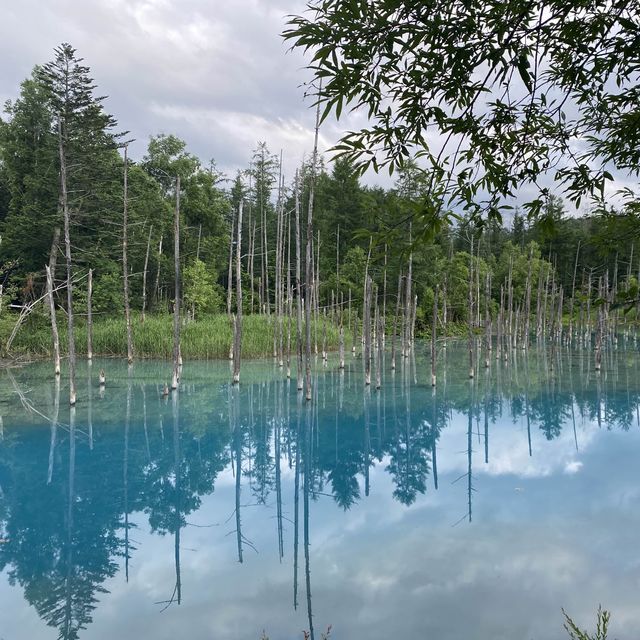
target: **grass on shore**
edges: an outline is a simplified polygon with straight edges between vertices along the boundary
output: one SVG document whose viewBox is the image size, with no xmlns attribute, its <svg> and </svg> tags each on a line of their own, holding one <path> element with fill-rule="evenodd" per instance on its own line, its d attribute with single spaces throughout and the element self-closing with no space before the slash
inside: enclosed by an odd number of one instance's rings
<svg viewBox="0 0 640 640">
<path fill-rule="evenodd" d="M 232 326 L 226 314 L 208 315 L 182 325 L 181 333 L 182 356 L 187 359 L 206 359 L 227 358 L 232 340 Z M 139 314 L 134 314 L 132 322 L 134 349 L 135 356 L 141 358 L 171 358 L 173 351 L 173 317 L 168 314 L 147 315 L 143 324 Z M 18 333 L 7 356 L 51 357 L 52 353 L 52 343 L 50 325 L 47 317 L 42 314 L 34 315 L 29 317 Z M 242 354 L 243 358 L 255 358 L 273 355 L 273 336 L 276 325 L 274 315 L 271 319 L 261 315 L 246 315 L 243 319 Z M 97 356 L 126 356 L 126 330 L 124 317 L 97 316 L 93 324 L 93 353 Z M 0 318 L 0 349 L 4 353 L 7 340 L 17 319 L 17 315 L 5 313 Z M 79 354 L 87 353 L 87 330 L 85 318 L 79 317 L 76 326 L 76 349 Z M 338 348 L 338 327 L 327 320 L 327 349 L 334 350 Z M 62 354 L 67 353 L 66 315 L 59 315 L 58 322 Z M 317 333 L 319 349 L 322 342 L 322 320 L 319 320 Z M 295 318 L 291 328 L 292 351 L 295 347 Z M 350 349 L 351 337 L 345 330 L 345 346 Z M 284 322 L 284 347 L 286 350 L 287 318 Z"/>
</svg>

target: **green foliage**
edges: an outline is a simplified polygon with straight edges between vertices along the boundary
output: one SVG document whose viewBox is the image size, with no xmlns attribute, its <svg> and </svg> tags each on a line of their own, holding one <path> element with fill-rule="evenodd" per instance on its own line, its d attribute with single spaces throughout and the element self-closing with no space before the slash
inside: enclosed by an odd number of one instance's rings
<svg viewBox="0 0 640 640">
<path fill-rule="evenodd" d="M 187 306 L 195 311 L 196 318 L 205 312 L 219 312 L 222 310 L 223 300 L 221 293 L 214 285 L 213 279 L 204 262 L 200 260 L 196 259 L 185 268 L 183 277 L 184 283 L 184 299 Z"/>
<path fill-rule="evenodd" d="M 96 278 L 94 284 L 92 300 L 92 306 L 96 313 L 106 313 L 110 314 L 123 313 L 124 305 L 124 298 L 122 278 L 118 274 L 111 272 L 107 272 Z"/>
<path fill-rule="evenodd" d="M 367 255 L 362 247 L 356 246 L 348 250 L 343 263 L 341 273 L 341 284 L 343 291 L 350 288 L 354 293 L 358 292 L 362 289 L 366 270 Z"/>
<path fill-rule="evenodd" d="M 19 274 L 41 269 L 44 263 L 42 257 L 48 250 L 51 243 L 53 225 L 59 224 L 57 188 L 57 149 L 53 133 L 53 118 L 47 103 L 48 97 L 47 91 L 39 76 L 40 71 L 37 67 L 31 76 L 21 84 L 19 98 L 13 102 L 7 102 L 4 110 L 8 121 L 0 126 L 0 157 L 6 210 L 0 220 L 2 239 L 0 246 L 0 259 L 20 259 Z"/>
<path fill-rule="evenodd" d="M 435 203 L 435 214 L 427 200 L 419 222 L 427 226 L 440 216 L 451 217 L 451 209 L 462 209 L 476 219 L 501 220 L 516 190 L 525 187 L 535 193 L 523 208 L 531 218 L 537 217 L 548 201 L 549 191 L 539 183 L 544 175 L 555 179 L 560 189 L 577 204 L 586 195 L 602 194 L 610 166 L 635 176 L 640 169 L 640 141 L 637 56 L 628 53 L 636 49 L 640 7 L 629 0 L 588 4 L 551 0 L 535 3 L 488 0 L 479 4 L 460 0 L 407 0 L 401 3 L 376 0 L 367 3 L 336 0 L 311 0 L 305 14 L 291 17 L 283 36 L 294 46 L 308 53 L 323 120 L 333 113 L 338 120 L 346 109 L 365 109 L 369 122 L 360 129 L 346 133 L 334 149 L 361 169 L 401 169 L 414 154 L 424 159 L 425 182 Z M 575 139 L 581 139 L 580 151 L 571 148 Z"/>
</svg>

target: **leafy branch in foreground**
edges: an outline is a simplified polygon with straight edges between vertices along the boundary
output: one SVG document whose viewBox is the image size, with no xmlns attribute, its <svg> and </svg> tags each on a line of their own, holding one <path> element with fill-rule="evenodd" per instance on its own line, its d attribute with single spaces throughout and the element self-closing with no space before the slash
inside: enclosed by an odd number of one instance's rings
<svg viewBox="0 0 640 640">
<path fill-rule="evenodd" d="M 626 0 L 607 0 L 602 2 L 553 0 L 487 0 L 479 4 L 460 0 L 421 0 L 353 2 L 338 0 L 310 0 L 305 15 L 291 16 L 282 37 L 310 55 L 309 67 L 324 119 L 333 113 L 338 120 L 345 110 L 361 110 L 368 118 L 368 126 L 346 133 L 333 150 L 357 163 L 360 169 L 399 169 L 413 156 L 424 159 L 432 196 L 443 218 L 463 209 L 478 221 L 500 219 L 519 189 L 533 194 L 525 206 L 532 218 L 541 213 L 550 193 L 546 185 L 552 178 L 578 207 L 582 197 L 603 195 L 606 181 L 613 179 L 612 170 L 637 177 L 640 167 L 640 47 L 640 4 Z M 427 226 L 430 221 L 419 214 L 415 217 Z"/>
</svg>

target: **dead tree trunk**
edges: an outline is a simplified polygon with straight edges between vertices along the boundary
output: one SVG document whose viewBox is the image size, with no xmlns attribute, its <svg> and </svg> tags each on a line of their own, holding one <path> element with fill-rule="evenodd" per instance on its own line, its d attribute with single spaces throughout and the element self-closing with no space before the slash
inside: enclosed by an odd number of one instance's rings
<svg viewBox="0 0 640 640">
<path fill-rule="evenodd" d="M 531 247 L 529 255 L 529 261 L 525 295 L 526 296 L 525 305 L 524 331 L 523 348 L 528 349 L 530 338 L 530 324 L 531 304 L 532 282 L 533 247 Z"/>
<path fill-rule="evenodd" d="M 180 176 L 176 176 L 175 189 L 174 236 L 174 258 L 175 280 L 174 312 L 173 325 L 173 336 L 174 340 L 173 349 L 173 367 L 172 388 L 176 389 L 178 385 L 179 375 L 180 349 L 180 248 Z"/>
<path fill-rule="evenodd" d="M 404 329 L 404 343 L 403 356 L 408 357 L 411 346 L 411 334 L 412 312 L 413 301 L 412 292 L 412 251 L 409 255 L 408 270 L 405 289 L 406 297 L 405 326 Z M 410 244 L 412 241 L 412 230 L 410 224 L 409 237 Z"/>
<path fill-rule="evenodd" d="M 227 316 L 231 316 L 233 282 L 233 252 L 235 229 L 235 219 L 232 215 L 231 229 L 229 245 L 228 275 L 227 280 Z"/>
<path fill-rule="evenodd" d="M 143 273 L 142 296 L 141 323 L 145 321 L 145 315 L 147 304 L 147 279 L 148 267 L 150 251 L 153 226 L 150 226 L 144 264 Z"/>
<path fill-rule="evenodd" d="M 131 319 L 129 292 L 128 248 L 128 159 L 127 154 L 128 148 L 126 144 L 124 146 L 124 173 L 123 196 L 123 224 L 122 247 L 123 277 L 124 295 L 124 306 L 126 327 L 127 339 L 127 357 L 128 363 L 132 363 L 133 359 L 133 345 Z"/>
<path fill-rule="evenodd" d="M 602 277 L 600 277 L 598 290 L 599 292 L 600 303 L 598 307 L 597 316 L 597 327 L 595 351 L 595 370 L 599 372 L 601 369 L 604 326 L 604 295 L 602 281 Z"/>
<path fill-rule="evenodd" d="M 491 277 L 489 272 L 487 271 L 485 283 L 485 342 L 486 340 L 485 349 L 485 368 L 488 368 L 490 363 L 490 356 L 492 349 L 492 328 L 490 304 L 491 300 Z"/>
<path fill-rule="evenodd" d="M 576 251 L 576 256 L 574 265 L 574 269 L 572 283 L 572 289 L 570 306 L 569 315 L 569 321 L 568 336 L 569 344 L 573 339 L 573 318 L 574 312 L 575 290 L 578 262 L 580 247 L 580 241 L 579 239 Z M 631 254 L 633 256 L 633 246 Z"/>
<path fill-rule="evenodd" d="M 474 271 L 473 266 L 474 255 L 473 246 L 473 235 L 471 238 L 471 246 L 469 268 L 468 299 L 468 339 L 469 361 L 469 378 L 474 378 L 475 367 L 474 364 L 474 346 L 473 323 L 474 314 L 473 311 L 474 307 L 473 306 Z"/>
<path fill-rule="evenodd" d="M 387 266 L 388 260 L 387 249 L 387 245 L 385 242 L 384 253 L 383 285 L 382 310 L 382 320 L 383 336 L 382 335 L 383 345 L 385 341 L 386 327 L 386 311 L 387 289 Z"/>
<path fill-rule="evenodd" d="M 362 329 L 364 344 L 363 356 L 365 371 L 365 385 L 371 385 L 371 315 L 372 283 L 371 279 L 368 275 L 365 282 L 364 293 L 363 322 L 363 329 Z"/>
<path fill-rule="evenodd" d="M 233 363 L 233 384 L 238 384 L 240 379 L 241 353 L 242 327 L 242 292 L 241 269 L 241 238 L 242 226 L 243 202 L 241 199 L 238 210 L 236 253 L 236 312 L 234 330 Z"/>
<path fill-rule="evenodd" d="M 47 287 L 51 324 L 53 345 L 54 357 L 54 366 L 55 376 L 60 376 L 60 355 L 59 338 L 55 308 L 55 303 L 53 295 L 53 284 L 51 270 L 49 265 L 45 265 L 47 280 Z"/>
<path fill-rule="evenodd" d="M 395 371 L 396 365 L 396 343 L 398 323 L 400 315 L 402 284 L 402 271 L 400 271 L 398 277 L 397 297 L 395 314 L 394 316 L 391 340 L 391 369 Z"/>
<path fill-rule="evenodd" d="M 345 356 L 344 333 L 343 312 L 344 296 L 341 292 L 340 308 L 339 313 L 339 368 L 344 370 L 345 364 Z"/>
<path fill-rule="evenodd" d="M 291 379 L 291 336 L 293 304 L 291 277 L 291 211 L 287 215 L 287 250 L 286 273 L 286 282 L 287 298 L 286 302 L 287 314 L 287 340 L 286 353 L 287 379 Z"/>
<path fill-rule="evenodd" d="M 320 117 L 319 104 L 318 102 L 316 113 L 314 144 L 312 159 L 311 177 L 309 195 L 309 202 L 307 214 L 306 263 L 305 304 L 306 340 L 305 384 L 306 388 L 305 396 L 307 401 L 311 401 L 312 397 L 311 364 L 311 306 L 312 298 L 311 294 L 313 287 L 313 257 L 312 253 L 313 231 L 313 213 L 315 189 L 319 124 Z"/>
<path fill-rule="evenodd" d="M 380 311 L 378 300 L 379 296 L 376 289 L 375 314 L 376 342 L 375 373 L 376 382 L 375 384 L 378 391 L 381 387 L 381 376 L 383 352 L 383 340 L 382 317 Z"/>
<path fill-rule="evenodd" d="M 295 221 L 296 265 L 296 321 L 297 340 L 296 344 L 297 356 L 297 388 L 300 392 L 303 388 L 303 356 L 302 333 L 303 316 L 302 313 L 302 288 L 301 265 L 301 238 L 300 215 L 300 196 L 298 172 L 296 170 L 295 183 Z"/>
<path fill-rule="evenodd" d="M 162 250 L 163 238 L 162 233 L 160 236 L 158 248 L 157 266 L 155 283 L 154 290 L 154 297 L 157 305 L 159 298 L 160 280 L 161 264 Z"/>
<path fill-rule="evenodd" d="M 60 227 L 55 227 L 50 253 L 48 266 L 46 266 L 47 276 L 47 301 L 49 309 L 51 323 L 54 360 L 54 369 L 56 377 L 60 375 L 60 350 L 59 337 L 55 307 L 55 301 L 53 293 L 56 266 L 57 262 L 57 254 L 59 249 L 60 231 Z"/>
<path fill-rule="evenodd" d="M 93 278 L 93 269 L 89 269 L 88 275 L 87 292 L 87 359 L 91 362 L 93 355 L 93 334 L 92 311 Z"/>
<path fill-rule="evenodd" d="M 431 386 L 436 387 L 436 351 L 437 327 L 438 305 L 438 286 L 436 285 L 434 292 L 433 308 L 432 313 L 431 349 Z"/>
<path fill-rule="evenodd" d="M 58 122 L 58 146 L 60 166 L 60 178 L 61 202 L 63 213 L 67 287 L 68 344 L 69 364 L 69 401 L 71 406 L 76 405 L 76 356 L 75 333 L 73 301 L 73 276 L 70 231 L 70 215 L 67 186 L 67 163 L 65 141 L 66 137 L 61 118 Z"/>
</svg>

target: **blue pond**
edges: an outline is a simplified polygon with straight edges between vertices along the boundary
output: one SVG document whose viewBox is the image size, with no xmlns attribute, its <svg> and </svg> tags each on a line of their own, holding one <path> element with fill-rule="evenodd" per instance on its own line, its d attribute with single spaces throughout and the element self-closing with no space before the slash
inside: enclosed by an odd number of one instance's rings
<svg viewBox="0 0 640 640">
<path fill-rule="evenodd" d="M 305 628 L 318 638 L 331 626 L 331 638 L 398 638 L 548 640 L 564 638 L 562 607 L 582 626 L 592 627 L 599 603 L 613 612 L 612 637 L 640 637 L 639 469 L 640 441 L 640 358 L 636 346 L 626 342 L 607 354 L 601 373 L 594 372 L 592 351 L 543 348 L 515 351 L 508 362 L 494 360 L 470 382 L 465 345 L 452 342 L 439 353 L 437 388 L 432 390 L 425 344 L 393 372 L 386 361 L 381 389 L 365 388 L 361 358 L 348 358 L 346 371 L 340 372 L 335 359 L 315 364 L 313 402 L 307 404 L 272 361 L 244 362 L 240 387 L 231 387 L 228 362 L 185 363 L 179 391 L 163 399 L 160 390 L 171 366 L 166 363 L 99 360 L 78 367 L 78 408 L 69 411 L 65 376 L 56 384 L 48 362 L 0 370 L 0 637 L 4 640 L 259 639 L 264 631 L 273 640 L 301 637 Z M 104 391 L 96 383 L 100 367 L 108 374 Z"/>
</svg>

